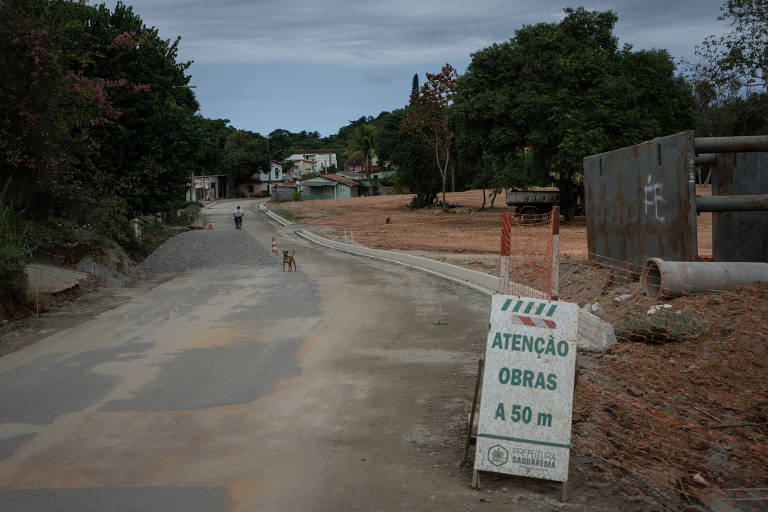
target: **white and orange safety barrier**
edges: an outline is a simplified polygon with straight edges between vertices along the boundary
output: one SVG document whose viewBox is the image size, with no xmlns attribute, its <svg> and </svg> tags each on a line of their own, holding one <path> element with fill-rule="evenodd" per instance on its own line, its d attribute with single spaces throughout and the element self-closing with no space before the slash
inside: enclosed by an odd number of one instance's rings
<svg viewBox="0 0 768 512">
<path fill-rule="evenodd" d="M 209 220 L 208 229 L 211 230 L 213 229 L 213 222 L 212 218 L 209 218 Z"/>
<path fill-rule="evenodd" d="M 275 237 L 273 235 L 272 240 L 272 253 L 277 256 L 278 254 L 277 246 Z"/>
<path fill-rule="evenodd" d="M 500 263 L 499 287 L 498 292 L 504 294 L 511 294 L 510 271 L 510 261 L 511 229 L 511 214 L 502 214 L 501 242 L 500 253 L 501 258 Z"/>
</svg>

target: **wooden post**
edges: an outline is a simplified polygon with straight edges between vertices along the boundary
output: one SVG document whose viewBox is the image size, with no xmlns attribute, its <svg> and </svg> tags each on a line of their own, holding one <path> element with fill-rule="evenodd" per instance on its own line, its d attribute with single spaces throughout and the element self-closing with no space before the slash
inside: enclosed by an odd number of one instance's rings
<svg viewBox="0 0 768 512">
<path fill-rule="evenodd" d="M 467 463 L 470 445 L 476 407 L 483 377 L 484 369 L 484 360 L 479 358 L 478 365 L 478 370 L 471 411 L 467 428 L 467 432 L 464 457 L 463 462 L 465 464 Z"/>
</svg>

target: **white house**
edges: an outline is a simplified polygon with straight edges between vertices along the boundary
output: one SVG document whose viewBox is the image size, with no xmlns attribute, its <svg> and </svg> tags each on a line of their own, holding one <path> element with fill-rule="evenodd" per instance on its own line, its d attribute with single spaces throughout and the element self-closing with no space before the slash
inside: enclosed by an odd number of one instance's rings
<svg viewBox="0 0 768 512">
<path fill-rule="evenodd" d="M 297 164 L 301 161 L 312 162 L 312 169 L 305 172 L 324 173 L 330 172 L 331 167 L 337 168 L 337 157 L 335 153 L 318 153 L 304 152 L 290 155 L 286 160 L 297 162 Z"/>
<path fill-rule="evenodd" d="M 270 162 L 270 169 L 269 174 L 261 169 L 258 173 L 258 177 L 259 181 L 264 182 L 283 182 L 283 172 L 281 163 L 274 160 Z"/>
<path fill-rule="evenodd" d="M 289 173 L 293 179 L 297 179 L 307 174 L 313 174 L 317 173 L 316 168 L 316 162 L 311 160 L 293 160 L 294 165 L 292 169 Z"/>
</svg>

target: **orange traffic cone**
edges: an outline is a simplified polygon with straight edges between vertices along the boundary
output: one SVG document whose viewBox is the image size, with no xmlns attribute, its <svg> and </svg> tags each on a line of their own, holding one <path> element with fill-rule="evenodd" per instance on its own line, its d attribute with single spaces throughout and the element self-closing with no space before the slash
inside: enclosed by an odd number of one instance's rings
<svg viewBox="0 0 768 512">
<path fill-rule="evenodd" d="M 213 223 L 212 218 L 209 218 L 209 220 L 208 229 L 212 230 L 213 228 Z"/>
<path fill-rule="evenodd" d="M 272 240 L 272 252 L 274 255 L 278 255 L 278 252 L 275 238 L 273 235 Z"/>
</svg>

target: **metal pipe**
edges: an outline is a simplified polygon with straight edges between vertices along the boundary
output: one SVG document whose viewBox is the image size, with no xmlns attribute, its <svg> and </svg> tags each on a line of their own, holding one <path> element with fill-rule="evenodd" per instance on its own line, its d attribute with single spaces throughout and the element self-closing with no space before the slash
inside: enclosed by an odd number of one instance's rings
<svg viewBox="0 0 768 512">
<path fill-rule="evenodd" d="M 760 135 L 758 136 L 718 137 L 704 137 L 694 138 L 694 147 L 696 154 L 709 153 L 757 152 L 768 152 L 768 135 Z"/>
<path fill-rule="evenodd" d="M 694 158 L 694 165 L 715 165 L 717 162 L 717 153 L 705 153 L 703 154 L 697 154 Z"/>
<path fill-rule="evenodd" d="M 696 208 L 697 212 L 722 212 L 745 211 L 768 211 L 768 195 L 727 195 L 723 196 L 696 196 Z"/>
<path fill-rule="evenodd" d="M 749 284 L 759 281 L 768 282 L 768 263 L 746 262 L 688 262 L 666 261 L 659 258 L 651 258 L 646 263 L 641 278 L 641 285 L 646 295 L 655 298 L 680 296 L 686 294 L 718 292 L 735 286 Z"/>
</svg>

